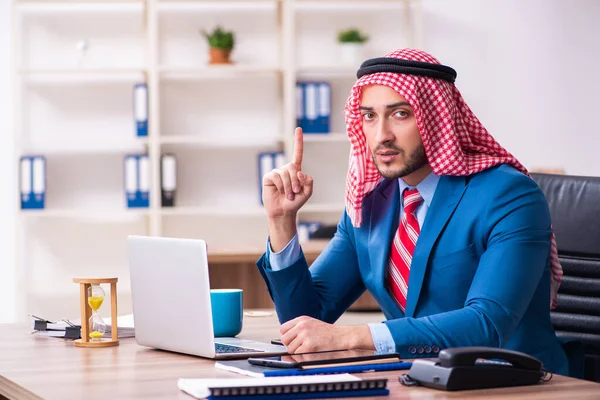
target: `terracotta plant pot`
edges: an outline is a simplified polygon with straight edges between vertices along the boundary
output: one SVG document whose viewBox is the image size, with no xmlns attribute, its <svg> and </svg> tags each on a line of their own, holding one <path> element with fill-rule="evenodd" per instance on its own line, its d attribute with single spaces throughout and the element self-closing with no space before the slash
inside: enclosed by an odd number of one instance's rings
<svg viewBox="0 0 600 400">
<path fill-rule="evenodd" d="M 219 48 L 210 48 L 209 51 L 210 59 L 209 63 L 212 64 L 231 64 L 230 56 L 231 52 L 231 50 L 227 50 Z"/>
</svg>

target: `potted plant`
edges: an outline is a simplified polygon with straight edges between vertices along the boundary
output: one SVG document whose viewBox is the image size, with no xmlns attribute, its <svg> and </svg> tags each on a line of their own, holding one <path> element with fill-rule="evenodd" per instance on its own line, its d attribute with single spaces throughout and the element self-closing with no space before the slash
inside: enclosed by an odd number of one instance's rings
<svg viewBox="0 0 600 400">
<path fill-rule="evenodd" d="M 235 44 L 235 37 L 233 32 L 224 30 L 221 26 L 218 26 L 210 33 L 205 30 L 201 31 L 207 40 L 209 47 L 209 53 L 210 57 L 209 64 L 231 64 L 230 56 Z"/>
<path fill-rule="evenodd" d="M 354 66 L 361 63 L 363 60 L 363 54 L 364 44 L 369 40 L 368 36 L 364 34 L 357 28 L 349 28 L 338 32 L 338 42 L 340 46 L 341 59 L 345 64 Z"/>
</svg>

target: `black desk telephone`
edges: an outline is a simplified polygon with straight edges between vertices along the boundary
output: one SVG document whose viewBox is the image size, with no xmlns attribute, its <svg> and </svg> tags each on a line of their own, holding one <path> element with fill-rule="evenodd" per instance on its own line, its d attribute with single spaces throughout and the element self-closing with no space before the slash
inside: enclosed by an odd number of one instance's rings
<svg viewBox="0 0 600 400">
<path fill-rule="evenodd" d="M 400 382 L 406 386 L 417 385 L 451 391 L 537 384 L 544 380 L 549 371 L 545 370 L 539 360 L 524 353 L 499 348 L 485 347 L 462 347 L 446 349 L 440 351 L 437 359 L 420 359 L 414 361 L 408 373 L 400 376 Z"/>
</svg>

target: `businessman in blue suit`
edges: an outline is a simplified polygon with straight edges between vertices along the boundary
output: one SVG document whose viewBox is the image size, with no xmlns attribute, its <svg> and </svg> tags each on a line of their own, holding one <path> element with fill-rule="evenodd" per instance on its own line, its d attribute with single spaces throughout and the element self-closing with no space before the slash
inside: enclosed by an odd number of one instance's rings
<svg viewBox="0 0 600 400">
<path fill-rule="evenodd" d="M 443 348 L 467 346 L 489 346 L 515 350 L 535 356 L 553 373 L 568 375 L 567 358 L 551 325 L 550 312 L 562 274 L 556 255 L 549 210 L 545 196 L 521 164 L 492 138 L 463 100 L 454 83 L 456 72 L 425 52 L 413 49 L 402 49 L 363 63 L 346 105 L 346 125 L 352 148 L 346 188 L 346 207 L 331 241 L 309 269 L 296 234 L 296 214 L 313 193 L 313 178 L 302 171 L 303 142 L 301 129 L 296 128 L 294 156 L 292 162 L 263 176 L 263 199 L 269 222 L 267 250 L 257 262 L 281 321 L 282 340 L 290 353 L 356 348 L 396 351 L 404 358 L 433 357 Z M 386 321 L 360 326 L 341 326 L 334 323 L 367 289 L 385 314 Z"/>
</svg>

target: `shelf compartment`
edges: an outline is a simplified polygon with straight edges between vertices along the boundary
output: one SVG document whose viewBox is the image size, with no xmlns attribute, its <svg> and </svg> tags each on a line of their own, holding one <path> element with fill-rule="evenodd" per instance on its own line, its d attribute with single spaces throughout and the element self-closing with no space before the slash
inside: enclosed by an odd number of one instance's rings
<svg viewBox="0 0 600 400">
<path fill-rule="evenodd" d="M 133 83 L 107 83 L 100 85 L 96 84 L 76 85 L 28 85 L 23 88 L 21 107 L 23 111 L 20 123 L 22 152 L 61 153 L 80 152 L 95 153 L 143 151 L 146 138 L 141 138 L 136 135 L 132 103 Z"/>
<path fill-rule="evenodd" d="M 119 154 L 96 155 L 92 156 L 85 154 L 76 155 L 51 155 L 46 157 L 46 210 L 39 211 L 40 215 L 47 210 L 52 216 L 52 210 L 71 210 L 72 215 L 83 215 L 84 210 L 94 210 L 100 215 L 102 210 L 109 210 L 108 215 L 118 209 L 120 215 L 125 215 L 127 211 L 144 209 L 127 209 L 123 180 L 123 155 Z"/>
<path fill-rule="evenodd" d="M 182 7 L 198 8 L 202 12 L 158 12 L 158 63 L 166 69 L 177 68 L 199 69 L 208 67 L 209 53 L 208 43 L 202 32 L 204 30 L 211 32 L 218 24 L 226 30 L 232 30 L 235 34 L 235 47 L 231 54 L 231 58 L 234 65 L 240 68 L 268 68 L 279 65 L 280 29 L 278 18 L 278 13 L 274 6 L 272 12 L 251 12 L 242 8 L 240 12 L 222 12 L 218 7 L 223 6 L 218 2 L 205 3 L 198 2 L 182 3 Z M 216 4 L 217 8 L 201 10 L 208 4 Z M 158 7 L 179 7 L 168 3 L 161 3 Z M 251 9 L 253 2 L 247 2 Z M 221 68 L 226 66 L 209 65 Z"/>
<path fill-rule="evenodd" d="M 250 151 L 246 149 L 200 149 L 178 148 L 171 152 L 176 157 L 177 169 L 177 189 L 175 207 L 191 207 L 197 210 L 215 209 L 220 210 L 252 210 L 252 216 L 260 205 L 260 184 L 263 178 L 258 176 L 258 151 Z M 163 212 L 170 213 L 165 208 Z"/>
<path fill-rule="evenodd" d="M 297 12 L 295 17 L 296 33 L 296 65 L 300 66 L 300 71 L 334 74 L 343 74 L 356 80 L 356 72 L 363 60 L 350 64 L 342 62 L 343 58 L 337 39 L 338 32 L 349 27 L 355 27 L 362 31 L 369 37 L 369 41 L 364 45 L 363 59 L 381 56 L 397 48 L 407 47 L 411 45 L 411 35 L 410 28 L 405 23 L 409 9 L 404 7 L 403 2 L 397 2 L 399 8 L 389 6 L 397 3 L 389 2 L 382 3 L 376 2 L 347 3 L 317 2 L 302 2 L 295 5 L 300 10 L 317 12 Z M 328 10 L 344 16 L 335 18 Z M 392 48 L 390 48 L 390 38 L 394 38 Z"/>
<path fill-rule="evenodd" d="M 311 77 L 298 76 L 297 82 L 312 81 L 321 81 L 328 82 L 331 88 L 331 99 L 330 132 L 346 132 L 346 127 L 344 109 L 348 94 L 356 80 L 352 78 L 348 79 L 346 77 L 336 78 L 331 77 L 327 78 L 321 77 L 314 79 Z M 328 136 L 328 134 L 307 134 L 309 133 L 303 135 L 306 138 L 310 136 L 315 138 Z M 324 141 L 328 141 L 327 139 L 323 139 Z M 294 134 L 291 132 L 290 136 Z"/>
<path fill-rule="evenodd" d="M 229 143 L 233 146 L 237 143 L 251 143 L 255 137 L 259 141 L 271 140 L 275 142 L 280 139 L 281 103 L 278 82 L 268 78 L 257 78 L 242 82 L 225 80 L 210 80 L 199 82 L 162 81 L 160 91 L 160 101 L 162 105 L 160 123 L 161 139 L 168 141 L 171 136 L 186 136 L 193 140 Z M 257 101 L 256 93 L 260 93 L 261 101 Z"/>
<path fill-rule="evenodd" d="M 142 70 L 145 64 L 146 38 L 146 17 L 143 2 L 127 3 L 98 2 L 93 3 L 63 2 L 65 3 L 23 3 L 16 7 L 19 9 L 17 34 L 21 36 L 20 54 L 17 61 L 21 69 L 68 69 L 84 68 L 91 69 L 116 68 Z"/>
</svg>

